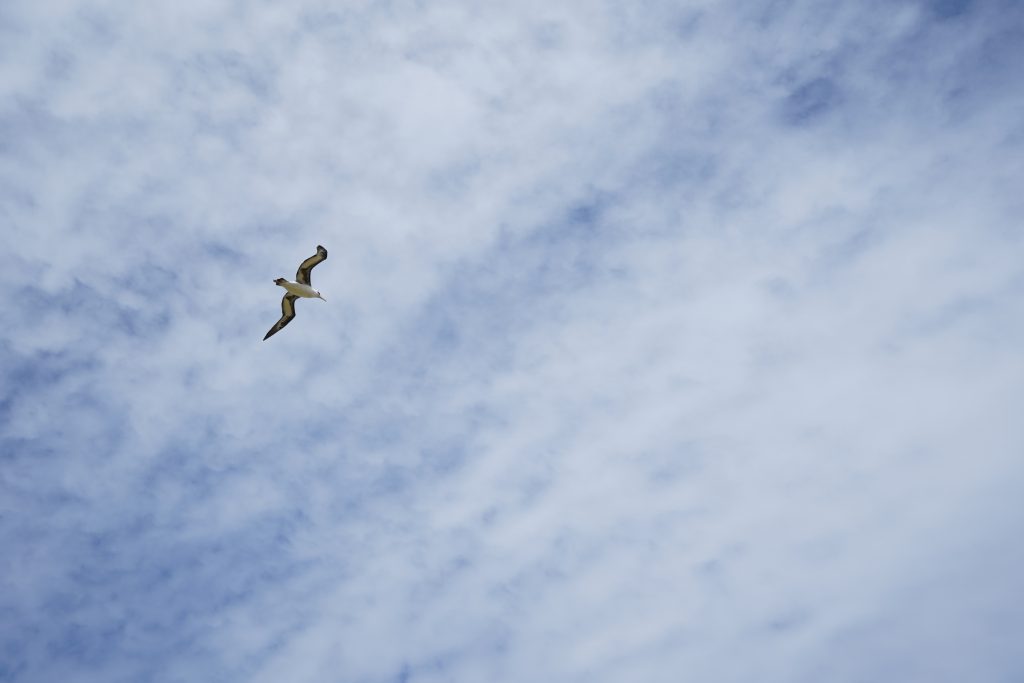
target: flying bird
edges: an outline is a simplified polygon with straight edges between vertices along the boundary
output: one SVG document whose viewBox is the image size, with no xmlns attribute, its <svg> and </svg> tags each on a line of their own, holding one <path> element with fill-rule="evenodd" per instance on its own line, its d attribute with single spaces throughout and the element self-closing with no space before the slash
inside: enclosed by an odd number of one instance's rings
<svg viewBox="0 0 1024 683">
<path fill-rule="evenodd" d="M 318 245 L 316 254 L 304 260 L 300 265 L 296 274 L 296 281 L 292 282 L 280 277 L 273 282 L 277 285 L 282 287 L 287 291 L 282 300 L 282 316 L 277 322 L 267 333 L 264 340 L 275 334 L 289 324 L 295 316 L 295 303 L 298 298 L 317 298 L 326 301 L 319 291 L 313 288 L 311 284 L 311 272 L 314 267 L 326 259 L 328 252 L 323 246 Z"/>
</svg>

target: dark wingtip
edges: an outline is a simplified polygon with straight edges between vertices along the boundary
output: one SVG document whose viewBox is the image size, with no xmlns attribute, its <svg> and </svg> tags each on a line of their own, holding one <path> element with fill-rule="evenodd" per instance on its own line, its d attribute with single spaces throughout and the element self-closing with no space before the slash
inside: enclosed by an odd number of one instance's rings
<svg viewBox="0 0 1024 683">
<path fill-rule="evenodd" d="M 327 251 L 326 248 L 321 245 L 317 245 L 317 250 L 324 253 L 326 256 Z"/>
</svg>

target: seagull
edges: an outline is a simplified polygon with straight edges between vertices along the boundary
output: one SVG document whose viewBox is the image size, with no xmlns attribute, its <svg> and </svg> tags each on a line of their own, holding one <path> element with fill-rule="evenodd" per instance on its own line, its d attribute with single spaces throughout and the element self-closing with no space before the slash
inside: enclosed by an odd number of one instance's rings
<svg viewBox="0 0 1024 683">
<path fill-rule="evenodd" d="M 310 278 L 312 269 L 327 258 L 328 251 L 322 246 L 318 245 L 316 254 L 304 260 L 300 265 L 296 274 L 296 281 L 292 282 L 282 278 L 277 279 L 273 282 L 287 291 L 282 300 L 282 316 L 277 322 L 267 333 L 264 340 L 275 334 L 289 324 L 295 316 L 295 301 L 299 298 L 317 298 L 326 301 L 319 291 L 312 287 Z"/>
</svg>

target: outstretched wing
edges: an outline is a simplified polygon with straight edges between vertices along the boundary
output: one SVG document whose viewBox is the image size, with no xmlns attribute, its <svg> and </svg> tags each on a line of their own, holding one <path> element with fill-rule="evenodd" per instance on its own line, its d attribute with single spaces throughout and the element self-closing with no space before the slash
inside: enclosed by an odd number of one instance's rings
<svg viewBox="0 0 1024 683">
<path fill-rule="evenodd" d="M 308 258 L 301 263 L 296 274 L 296 282 L 311 286 L 311 282 L 310 277 L 312 268 L 326 259 L 328 252 L 323 246 L 318 245 L 316 254 Z"/>
<path fill-rule="evenodd" d="M 282 301 L 282 316 L 273 327 L 269 330 L 263 340 L 265 340 L 279 331 L 289 324 L 295 316 L 295 302 L 298 296 L 290 293 L 283 296 Z"/>
</svg>

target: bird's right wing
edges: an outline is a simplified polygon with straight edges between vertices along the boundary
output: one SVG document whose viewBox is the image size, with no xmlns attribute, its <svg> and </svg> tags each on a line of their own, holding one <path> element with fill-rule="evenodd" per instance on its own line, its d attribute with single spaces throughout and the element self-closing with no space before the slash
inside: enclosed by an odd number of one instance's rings
<svg viewBox="0 0 1024 683">
<path fill-rule="evenodd" d="M 327 259 L 327 251 L 323 246 L 318 245 L 316 254 L 308 258 L 301 263 L 296 274 L 296 282 L 311 286 L 311 269 L 323 261 Z"/>
<path fill-rule="evenodd" d="M 295 302 L 298 296 L 290 293 L 283 296 L 282 301 L 282 316 L 272 328 L 267 333 L 264 340 L 275 334 L 289 324 L 295 316 Z"/>
</svg>

